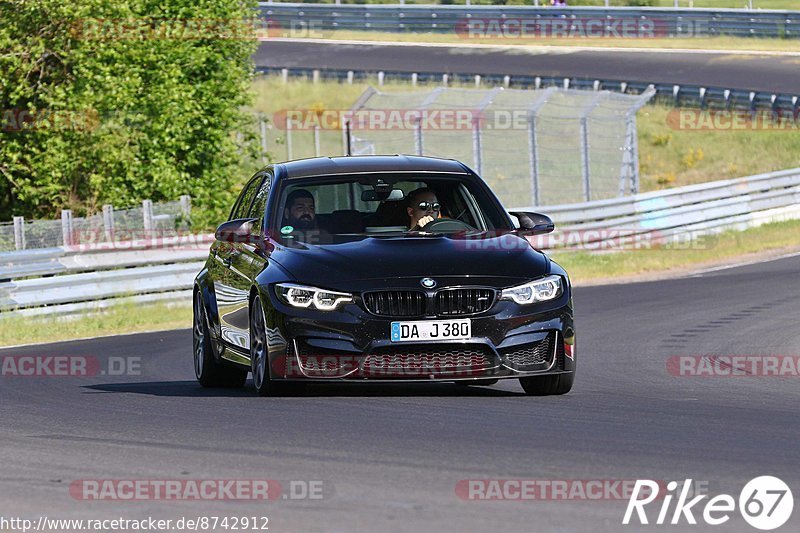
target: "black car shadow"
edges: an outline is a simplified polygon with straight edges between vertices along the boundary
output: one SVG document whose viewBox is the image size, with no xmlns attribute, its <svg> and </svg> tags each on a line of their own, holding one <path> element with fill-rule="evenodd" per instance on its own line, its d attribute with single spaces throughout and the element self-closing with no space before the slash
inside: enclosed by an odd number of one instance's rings
<svg viewBox="0 0 800 533">
<path fill-rule="evenodd" d="M 524 396 L 523 391 L 511 391 L 491 386 L 461 386 L 451 383 L 337 383 L 333 384 L 312 384 L 291 397 L 409 397 L 416 396 L 459 397 Z M 243 388 L 203 388 L 195 381 L 155 381 L 153 382 L 132 382 L 89 385 L 81 387 L 95 393 L 127 393 L 167 397 L 255 397 L 256 393 L 251 381 Z"/>
</svg>

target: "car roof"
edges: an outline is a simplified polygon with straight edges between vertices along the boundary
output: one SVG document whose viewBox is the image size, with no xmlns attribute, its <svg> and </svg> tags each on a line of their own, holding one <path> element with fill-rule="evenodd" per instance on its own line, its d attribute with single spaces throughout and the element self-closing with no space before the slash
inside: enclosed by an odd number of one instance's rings
<svg viewBox="0 0 800 533">
<path fill-rule="evenodd" d="M 284 170 L 283 177 L 287 179 L 334 175 L 341 174 L 372 173 L 422 172 L 459 174 L 468 175 L 468 171 L 463 164 L 455 160 L 430 157 L 402 155 L 369 155 L 361 156 L 322 157 L 304 159 L 282 163 L 278 164 Z"/>
</svg>

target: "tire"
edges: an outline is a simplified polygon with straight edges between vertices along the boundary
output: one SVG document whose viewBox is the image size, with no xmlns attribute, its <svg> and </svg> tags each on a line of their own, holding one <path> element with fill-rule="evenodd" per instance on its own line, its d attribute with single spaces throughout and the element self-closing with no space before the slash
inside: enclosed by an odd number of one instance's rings
<svg viewBox="0 0 800 533">
<path fill-rule="evenodd" d="M 252 302 L 250 312 L 250 348 L 251 370 L 254 385 L 259 396 L 266 397 L 297 395 L 305 391 L 304 384 L 289 383 L 271 380 L 270 375 L 266 329 L 266 323 L 260 296 L 256 296 Z"/>
<path fill-rule="evenodd" d="M 520 378 L 519 381 L 527 395 L 535 396 L 562 395 L 568 393 L 571 389 L 574 381 L 575 371 L 563 374 L 539 376 Z"/>
<path fill-rule="evenodd" d="M 193 348 L 194 368 L 196 377 L 201 386 L 208 388 L 224 387 L 229 388 L 238 388 L 244 386 L 248 372 L 244 370 L 224 365 L 214 357 L 214 349 L 210 338 L 204 303 L 200 291 L 196 291 L 194 296 L 193 313 Z"/>
</svg>

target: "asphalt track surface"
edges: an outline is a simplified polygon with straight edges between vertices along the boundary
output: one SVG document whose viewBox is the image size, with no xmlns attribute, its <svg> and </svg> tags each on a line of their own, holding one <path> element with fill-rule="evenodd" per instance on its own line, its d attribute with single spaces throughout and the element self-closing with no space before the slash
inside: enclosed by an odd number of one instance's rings
<svg viewBox="0 0 800 533">
<path fill-rule="evenodd" d="M 272 40 L 261 43 L 254 58 L 258 67 L 307 68 L 350 70 L 489 74 L 570 77 L 673 84 L 683 84 L 795 94 L 800 86 L 800 56 L 784 56 L 734 53 L 607 50 L 576 50 L 565 47 L 539 48 L 514 47 L 496 48 L 484 47 L 411 45 L 351 44 Z"/>
<path fill-rule="evenodd" d="M 194 382 L 189 329 L 1 350 L 0 356 L 56 355 L 141 358 L 141 375 L 80 377 L 0 377 L 0 516 L 83 518 L 267 515 L 270 531 L 574 531 L 708 530 L 705 526 L 660 528 L 620 525 L 627 501 L 467 501 L 455 494 L 456 483 L 466 479 L 592 480 L 649 478 L 668 481 L 690 478 L 707 484 L 710 494 L 728 493 L 737 496 L 748 479 L 765 474 L 778 475 L 800 495 L 800 390 L 797 377 L 675 377 L 666 371 L 669 356 L 697 354 L 799 354 L 800 256 L 673 280 L 575 289 L 579 368 L 574 390 L 564 397 L 525 397 L 517 381 L 506 381 L 492 387 L 462 389 L 450 384 L 314 386 L 306 397 L 258 398 L 249 382 L 243 390 L 207 390 Z M 83 501 L 69 496 L 70 482 L 85 479 L 256 479 L 323 481 L 323 499 L 261 502 Z M 754 531 L 736 514 L 720 531 Z M 798 531 L 800 511 L 796 506 L 792 519 L 780 531 Z"/>
</svg>

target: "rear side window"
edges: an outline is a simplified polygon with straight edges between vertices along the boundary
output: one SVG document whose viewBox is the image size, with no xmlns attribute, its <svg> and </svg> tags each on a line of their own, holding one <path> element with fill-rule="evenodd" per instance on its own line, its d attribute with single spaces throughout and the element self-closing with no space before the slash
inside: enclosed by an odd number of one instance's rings
<svg viewBox="0 0 800 533">
<path fill-rule="evenodd" d="M 233 220 L 243 218 L 247 218 L 250 206 L 263 176 L 262 174 L 259 174 L 250 180 L 243 190 L 234 208 L 231 213 L 229 220 Z"/>
<path fill-rule="evenodd" d="M 272 173 L 269 172 L 263 175 L 264 180 L 263 181 L 258 189 L 251 207 L 246 217 L 259 219 L 257 223 L 253 225 L 253 231 L 260 231 L 263 225 L 263 220 L 265 213 L 266 205 L 271 187 L 272 177 Z"/>
</svg>

